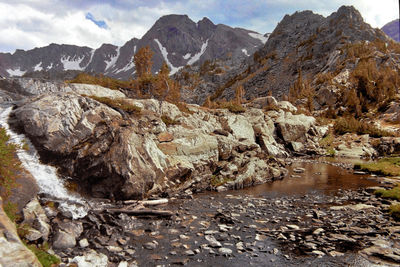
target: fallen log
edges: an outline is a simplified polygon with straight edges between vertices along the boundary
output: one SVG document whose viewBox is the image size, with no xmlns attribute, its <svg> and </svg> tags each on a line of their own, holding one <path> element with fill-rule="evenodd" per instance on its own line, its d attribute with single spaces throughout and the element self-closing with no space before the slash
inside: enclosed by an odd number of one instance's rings
<svg viewBox="0 0 400 267">
<path fill-rule="evenodd" d="M 111 213 L 124 213 L 129 215 L 138 216 L 150 216 L 167 217 L 171 217 L 173 214 L 173 212 L 169 211 L 162 210 L 142 209 L 138 210 L 126 209 L 108 209 L 107 211 Z"/>
<path fill-rule="evenodd" d="M 168 199 L 158 199 L 156 200 L 145 200 L 141 201 L 133 200 L 127 200 L 122 203 L 126 204 L 141 204 L 145 206 L 152 206 L 164 204 L 168 203 Z"/>
</svg>

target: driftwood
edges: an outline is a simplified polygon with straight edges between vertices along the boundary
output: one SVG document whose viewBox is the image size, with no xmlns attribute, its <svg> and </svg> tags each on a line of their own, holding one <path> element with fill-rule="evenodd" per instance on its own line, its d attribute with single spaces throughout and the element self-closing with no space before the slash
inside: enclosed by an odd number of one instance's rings
<svg viewBox="0 0 400 267">
<path fill-rule="evenodd" d="M 127 200 L 122 203 L 126 204 L 134 204 L 146 206 L 152 206 L 164 204 L 168 203 L 168 199 L 158 199 L 156 200 L 145 200 L 141 201 L 133 200 Z"/>
<path fill-rule="evenodd" d="M 107 211 L 111 213 L 124 213 L 129 215 L 138 216 L 151 216 L 166 217 L 170 217 L 174 214 L 170 211 L 161 210 L 143 209 L 138 209 L 140 210 L 132 209 L 108 209 Z"/>
</svg>

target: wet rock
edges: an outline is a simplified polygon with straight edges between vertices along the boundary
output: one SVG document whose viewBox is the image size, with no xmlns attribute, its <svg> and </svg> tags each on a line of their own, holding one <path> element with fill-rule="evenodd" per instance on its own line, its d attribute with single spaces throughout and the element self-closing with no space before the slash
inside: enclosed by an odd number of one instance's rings
<svg viewBox="0 0 400 267">
<path fill-rule="evenodd" d="M 25 237 L 32 242 L 41 238 L 46 241 L 48 238 L 50 232 L 50 228 L 49 221 L 44 210 L 40 204 L 36 197 L 28 203 L 23 210 L 24 219 L 23 223 L 28 225 L 33 228 L 27 230 L 28 232 Z"/>
<path fill-rule="evenodd" d="M 293 172 L 298 173 L 304 173 L 305 171 L 305 169 L 303 168 L 298 167 L 298 168 L 293 169 Z"/>
<path fill-rule="evenodd" d="M 216 238 L 214 236 L 210 235 L 205 235 L 205 238 L 208 242 L 211 247 L 216 248 L 221 248 L 222 246 L 220 242 L 216 240 Z"/>
<path fill-rule="evenodd" d="M 158 242 L 154 240 L 153 241 L 145 243 L 143 246 L 145 249 L 152 250 L 156 249 L 158 246 Z"/>
<path fill-rule="evenodd" d="M 233 252 L 231 249 L 227 248 L 219 248 L 218 251 L 218 253 L 222 255 L 227 256 L 231 255 Z"/>
</svg>

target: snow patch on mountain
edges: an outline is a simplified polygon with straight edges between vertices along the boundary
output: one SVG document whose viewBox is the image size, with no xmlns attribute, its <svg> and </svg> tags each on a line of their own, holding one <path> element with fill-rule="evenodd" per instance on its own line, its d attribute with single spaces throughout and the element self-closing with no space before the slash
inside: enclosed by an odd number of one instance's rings
<svg viewBox="0 0 400 267">
<path fill-rule="evenodd" d="M 84 58 L 85 57 L 78 57 L 78 58 L 67 56 L 63 56 L 61 59 L 61 63 L 63 64 L 64 70 L 83 70 L 84 68 L 85 67 L 80 67 L 80 64 Z"/>
<path fill-rule="evenodd" d="M 264 36 L 264 35 L 257 33 L 249 32 L 248 34 L 253 38 L 260 40 L 264 45 L 267 41 L 268 39 L 269 38 Z"/>
<path fill-rule="evenodd" d="M 19 68 L 15 68 L 17 69 L 8 69 L 6 70 L 10 76 L 14 77 L 17 76 L 21 76 L 25 74 L 26 72 L 27 71 L 23 71 Z"/>
<path fill-rule="evenodd" d="M 172 65 L 168 58 L 168 52 L 166 48 L 162 46 L 158 39 L 154 39 L 154 40 L 158 45 L 161 52 L 165 61 L 171 70 L 170 73 L 170 75 L 172 75 L 181 69 L 183 67 L 178 67 L 178 68 Z"/>
<path fill-rule="evenodd" d="M 187 54 L 183 56 L 183 59 L 187 60 L 188 59 L 191 57 L 191 53 L 187 53 Z"/>
<path fill-rule="evenodd" d="M 135 67 L 135 65 L 133 61 L 131 62 L 130 62 L 121 69 L 120 69 L 115 72 L 116 74 L 121 72 L 125 72 Z"/>
<path fill-rule="evenodd" d="M 42 63 L 41 61 L 39 64 L 38 62 L 38 64 L 34 66 L 34 71 L 39 71 L 43 70 L 42 65 L 41 67 Z"/>
<path fill-rule="evenodd" d="M 89 62 L 87 64 L 85 67 L 86 69 L 87 65 L 88 67 L 91 62 L 92 62 L 94 54 L 95 54 L 96 49 L 92 49 L 90 53 L 91 53 Z"/>
<path fill-rule="evenodd" d="M 106 69 L 107 71 L 110 67 L 114 66 L 118 59 L 120 54 L 120 47 L 117 47 L 116 52 L 117 54 L 115 56 L 111 56 L 110 59 L 105 61 L 106 65 L 105 71 Z"/>
<path fill-rule="evenodd" d="M 242 49 L 241 51 L 247 56 L 250 56 L 247 51 L 246 49 Z"/>
<path fill-rule="evenodd" d="M 204 53 L 208 45 L 208 38 L 204 44 L 203 42 L 200 52 L 194 55 L 187 63 L 187 64 L 191 65 L 200 59 L 200 58 Z"/>
</svg>

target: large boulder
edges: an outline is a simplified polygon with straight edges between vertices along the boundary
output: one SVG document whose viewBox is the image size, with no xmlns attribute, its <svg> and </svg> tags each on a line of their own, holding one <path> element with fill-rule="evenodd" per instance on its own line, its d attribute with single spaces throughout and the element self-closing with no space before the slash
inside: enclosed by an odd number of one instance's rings
<svg viewBox="0 0 400 267">
<path fill-rule="evenodd" d="M 30 267 L 38 267 L 42 266 L 34 254 L 23 244 L 18 235 L 14 224 L 10 220 L 7 216 L 3 209 L 3 202 L 0 196 L 0 266 Z"/>
<path fill-rule="evenodd" d="M 316 121 L 314 117 L 303 115 L 305 114 L 294 115 L 290 112 L 285 112 L 284 115 L 279 117 L 275 122 L 277 129 L 278 134 L 286 143 L 293 142 L 306 142 L 307 138 L 307 134 L 311 127 L 315 126 Z"/>
<path fill-rule="evenodd" d="M 40 204 L 36 197 L 31 201 L 29 202 L 23 210 L 24 219 L 23 223 L 30 226 L 26 235 L 25 234 L 25 238 L 31 241 L 37 240 L 41 238 L 47 242 L 50 232 L 50 228 L 49 221 L 44 210 Z"/>
</svg>

